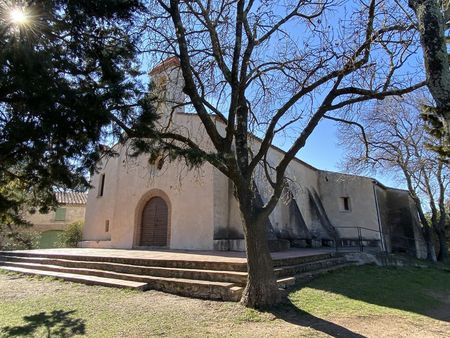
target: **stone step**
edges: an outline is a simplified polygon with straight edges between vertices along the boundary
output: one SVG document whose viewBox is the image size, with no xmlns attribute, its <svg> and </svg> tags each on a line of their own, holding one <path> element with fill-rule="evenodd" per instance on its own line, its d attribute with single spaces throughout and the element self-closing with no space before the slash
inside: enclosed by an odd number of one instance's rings
<svg viewBox="0 0 450 338">
<path fill-rule="evenodd" d="M 291 257 L 280 259 L 274 259 L 274 266 L 275 268 L 279 267 L 290 266 L 299 265 L 312 262 L 329 259 L 337 256 L 336 255 L 335 253 L 325 253 L 323 254 L 311 255 L 309 256 Z"/>
<path fill-rule="evenodd" d="M 102 270 L 114 272 L 162 277 L 192 279 L 196 279 L 212 281 L 228 282 L 242 285 L 246 283 L 247 276 L 247 272 L 225 270 L 223 271 L 216 270 L 194 269 L 172 268 L 164 267 L 140 266 L 129 264 L 89 261 L 83 261 L 55 258 L 43 258 L 36 255 L 28 256 L 17 256 L 7 255 L 5 256 L 0 256 L 0 265 L 3 262 L 10 262 L 33 263 L 40 265 L 53 265 L 72 268 Z M 282 265 L 274 268 L 275 275 L 280 278 L 292 276 L 304 272 L 312 271 L 333 266 L 339 264 L 346 263 L 345 256 L 324 254 L 311 257 L 300 257 L 301 264 L 293 265 Z M 290 259 L 291 262 L 299 262 L 298 258 Z M 320 260 L 317 258 L 325 258 Z"/>
<path fill-rule="evenodd" d="M 285 277 L 287 278 L 282 278 L 277 280 L 278 287 L 281 288 L 287 288 L 287 287 L 295 285 L 296 281 L 295 277 Z"/>
<path fill-rule="evenodd" d="M 0 266 L 1 269 L 25 274 L 47 276 L 53 277 L 69 281 L 93 285 L 99 285 L 115 287 L 127 287 L 140 286 L 135 288 L 142 290 L 153 289 L 169 293 L 198 298 L 218 300 L 227 300 L 236 301 L 242 292 L 243 288 L 232 283 L 222 282 L 215 282 L 199 280 L 194 280 L 178 278 L 170 278 L 146 276 L 127 274 L 122 274 L 99 270 L 86 271 L 87 269 L 80 269 L 75 273 L 62 271 L 72 271 L 73 269 L 59 271 L 43 270 L 47 268 L 53 268 L 49 266 L 42 266 L 38 269 L 29 267 L 5 266 Z"/>
<path fill-rule="evenodd" d="M 167 267 L 161 267 L 141 266 L 117 263 L 86 261 L 80 261 L 63 259 L 28 257 L 7 256 L 0 260 L 0 264 L 16 263 L 44 265 L 50 265 L 69 268 L 80 269 L 87 269 L 104 270 L 113 272 L 164 277 L 192 279 L 196 279 L 214 281 L 230 282 L 240 284 L 245 284 L 247 279 L 247 273 L 238 271 L 228 271 L 197 269 L 171 268 Z"/>
<path fill-rule="evenodd" d="M 278 267 L 274 268 L 275 275 L 278 277 L 293 276 L 305 272 L 314 271 L 335 266 L 346 263 L 347 261 L 345 257 L 336 257 L 334 258 L 330 258 L 301 264 L 295 265 Z"/>
<path fill-rule="evenodd" d="M 70 273 L 66 273 L 50 271 L 46 271 L 35 269 L 23 268 L 19 267 L 1 266 L 0 269 L 17 273 L 29 275 L 35 275 L 52 277 L 68 281 L 86 284 L 89 285 L 98 285 L 112 287 L 125 288 L 134 289 L 142 291 L 146 290 L 148 286 L 147 283 L 124 280 L 113 278 L 107 278 L 95 276 L 87 276 L 76 274 Z"/>
<path fill-rule="evenodd" d="M 169 278 L 118 273 L 100 270 L 86 269 L 76 269 L 57 266 L 29 263 L 9 262 L 5 262 L 6 265 L 0 266 L 0 269 L 23 274 L 31 275 L 48 276 L 68 281 L 81 283 L 91 285 L 98 285 L 111 287 L 128 288 L 136 289 L 141 291 L 152 289 L 184 296 L 206 299 L 233 301 L 239 301 L 244 289 L 244 285 L 237 285 L 233 283 L 196 280 L 177 278 Z M 295 284 L 296 280 L 295 277 L 280 278 L 276 281 L 280 288 L 286 288 Z"/>
<path fill-rule="evenodd" d="M 50 253 L 26 252 L 0 252 L 0 268 L 11 271 L 54 277 L 76 282 L 109 286 L 128 287 L 142 290 L 152 289 L 184 296 L 216 300 L 238 301 L 241 297 L 247 279 L 246 264 L 238 262 L 216 261 L 203 261 L 194 257 L 193 261 L 177 259 L 161 259 L 87 255 Z M 279 287 L 285 289 L 297 282 L 307 281 L 323 273 L 347 266 L 345 257 L 332 253 L 327 253 L 310 256 L 290 257 L 274 260 L 274 269 Z"/>
<path fill-rule="evenodd" d="M 54 253 L 44 253 L 9 251 L 0 251 L 0 260 L 12 256 L 17 257 L 40 258 L 67 260 L 83 262 L 112 263 L 130 265 L 189 269 L 226 271 L 247 272 L 247 264 L 238 262 L 230 262 L 191 260 L 161 259 L 141 258 L 120 257 L 66 254 Z M 277 267 L 299 265 L 305 263 L 336 257 L 336 253 L 325 253 L 323 254 L 295 257 L 291 257 L 280 259 L 274 259 L 274 266 Z"/>
<path fill-rule="evenodd" d="M 351 252 L 359 252 L 376 254 L 377 253 L 383 252 L 383 250 L 379 247 L 372 247 L 364 246 L 361 252 L 361 246 L 344 246 L 338 248 L 338 253 L 343 254 Z"/>
<path fill-rule="evenodd" d="M 12 256 L 19 257 L 31 257 L 40 258 L 61 259 L 79 261 L 83 261 L 125 264 L 130 265 L 177 268 L 213 270 L 226 271 L 238 271 L 243 272 L 247 271 L 247 263 L 200 260 L 188 260 L 166 259 L 136 258 L 111 256 L 77 255 L 54 253 L 42 253 L 10 251 L 0 251 L 0 259 L 6 257 Z"/>
<path fill-rule="evenodd" d="M 354 265 L 351 263 L 343 263 L 330 267 L 316 270 L 302 273 L 295 275 L 296 284 L 303 284 L 308 282 L 322 275 L 341 269 Z"/>
</svg>

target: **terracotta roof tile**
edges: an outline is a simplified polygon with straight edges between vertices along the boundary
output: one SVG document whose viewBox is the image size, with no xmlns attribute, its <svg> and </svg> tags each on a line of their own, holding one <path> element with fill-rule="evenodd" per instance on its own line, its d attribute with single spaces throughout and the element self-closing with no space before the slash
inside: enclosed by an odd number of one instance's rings
<svg viewBox="0 0 450 338">
<path fill-rule="evenodd" d="M 87 201 L 87 195 L 86 193 L 74 192 L 56 192 L 55 195 L 58 202 L 58 203 L 63 204 L 76 204 L 85 205 Z"/>
<path fill-rule="evenodd" d="M 150 72 L 151 75 L 158 73 L 159 73 L 173 67 L 178 67 L 180 66 L 180 62 L 178 58 L 175 56 L 169 58 L 164 60 L 153 68 Z"/>
</svg>

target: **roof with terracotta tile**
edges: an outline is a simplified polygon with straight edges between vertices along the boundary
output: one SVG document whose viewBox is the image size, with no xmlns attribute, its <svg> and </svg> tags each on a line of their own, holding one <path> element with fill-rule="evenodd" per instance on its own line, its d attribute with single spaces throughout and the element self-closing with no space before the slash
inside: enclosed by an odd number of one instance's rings
<svg viewBox="0 0 450 338">
<path fill-rule="evenodd" d="M 85 205 L 87 201 L 87 195 L 86 193 L 74 192 L 56 192 L 55 195 L 58 202 L 58 203 L 63 204 L 74 204 Z"/>
<path fill-rule="evenodd" d="M 153 68 L 150 72 L 151 76 L 153 74 L 159 73 L 169 68 L 175 67 L 179 67 L 180 66 L 180 62 L 178 58 L 174 56 L 164 60 Z"/>
</svg>

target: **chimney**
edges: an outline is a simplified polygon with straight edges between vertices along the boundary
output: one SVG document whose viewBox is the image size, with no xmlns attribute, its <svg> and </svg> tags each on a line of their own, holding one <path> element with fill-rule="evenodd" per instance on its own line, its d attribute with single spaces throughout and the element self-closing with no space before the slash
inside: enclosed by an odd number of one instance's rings
<svg viewBox="0 0 450 338">
<path fill-rule="evenodd" d="M 184 112 L 184 106 L 176 106 L 185 102 L 185 96 L 183 92 L 184 82 L 180 66 L 180 62 L 178 58 L 174 56 L 166 59 L 153 68 L 150 72 L 151 79 L 154 85 L 153 92 L 158 98 L 158 103 L 157 108 L 161 115 L 171 114 L 173 112 Z"/>
</svg>

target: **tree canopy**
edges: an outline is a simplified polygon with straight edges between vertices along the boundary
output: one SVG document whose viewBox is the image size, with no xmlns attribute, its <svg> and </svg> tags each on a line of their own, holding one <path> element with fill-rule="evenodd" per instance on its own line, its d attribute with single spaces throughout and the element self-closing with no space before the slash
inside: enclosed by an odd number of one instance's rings
<svg viewBox="0 0 450 338">
<path fill-rule="evenodd" d="M 99 157 L 101 144 L 109 132 L 118 131 L 111 127 L 110 113 L 114 112 L 126 119 L 132 112 L 131 103 L 135 104 L 141 91 L 135 79 L 138 74 L 136 66 L 136 37 L 133 33 L 132 26 L 134 18 L 142 7 L 138 0 L 116 1 L 107 0 L 91 1 L 48 0 L 44 1 L 1 1 L 0 9 L 0 185 L 5 186 L 12 181 L 20 182 L 20 186 L 31 196 L 30 206 L 47 207 L 55 202 L 53 192 L 55 188 L 72 189 L 87 189 L 86 173 Z M 17 201 L 0 192 L 0 212 L 10 209 Z M 11 15 L 19 10 L 25 19 L 17 23 Z"/>
<path fill-rule="evenodd" d="M 427 127 L 434 136 L 441 140 L 440 144 L 433 148 L 448 159 L 450 159 L 450 78 L 449 57 L 447 44 L 449 39 L 450 17 L 450 2 L 447 0 L 408 0 L 409 5 L 413 10 L 415 14 L 418 32 L 420 33 L 422 47 L 424 58 L 424 67 L 427 79 L 427 85 L 434 99 L 435 103 L 423 107 L 422 115 L 429 123 Z"/>
</svg>

